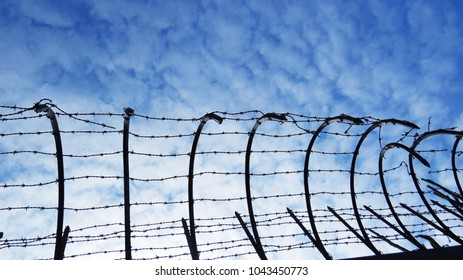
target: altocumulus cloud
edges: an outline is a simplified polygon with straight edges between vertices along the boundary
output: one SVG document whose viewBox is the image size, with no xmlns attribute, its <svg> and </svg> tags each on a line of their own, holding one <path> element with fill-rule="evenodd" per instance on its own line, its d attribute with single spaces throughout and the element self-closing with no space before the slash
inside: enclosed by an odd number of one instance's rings
<svg viewBox="0 0 463 280">
<path fill-rule="evenodd" d="M 46 96 L 68 112 L 120 112 L 123 107 L 130 106 L 139 114 L 174 117 L 199 117 L 214 110 L 234 112 L 258 109 L 264 112 L 290 112 L 323 117 L 344 114 L 411 120 L 425 129 L 430 116 L 432 128 L 462 126 L 461 102 L 462 20 L 460 1 L 396 1 L 392 2 L 364 1 L 121 1 L 3 1 L 0 5 L 0 83 L 1 105 L 29 106 Z M 99 167 L 102 174 L 121 174 L 120 159 L 116 156 L 103 162 L 84 160 L 85 166 L 75 159 L 69 168 L 74 175 L 90 174 Z M 110 146 L 118 147 L 120 140 L 117 135 L 91 136 L 96 146 L 81 147 L 80 153 L 95 153 Z M 38 161 L 31 167 L 34 171 L 28 179 L 34 182 L 45 181 L 41 176 L 53 179 L 54 161 Z M 156 130 L 172 134 L 172 124 L 156 128 L 137 118 L 132 127 L 140 134 L 157 134 Z M 167 181 L 170 191 L 159 197 L 152 193 L 152 199 L 159 200 L 166 196 L 173 200 L 183 199 L 185 180 L 178 184 Z M 173 140 L 169 143 L 159 142 L 170 152 L 187 151 L 191 141 Z M 89 188 L 74 192 L 92 194 L 87 206 L 109 204 L 96 190 Z M 146 178 L 153 175 L 148 163 L 134 163 L 136 176 Z M 243 150 L 246 138 L 236 140 L 224 137 L 221 142 L 230 149 Z M 43 149 L 53 153 L 53 146 L 45 142 L 38 145 L 32 141 L 17 149 Z M 112 187 L 103 187 L 105 194 L 120 198 L 121 192 L 115 181 Z M 138 150 L 155 153 L 150 144 L 138 139 L 134 144 Z M 230 130 L 247 131 L 250 124 L 224 124 Z M 179 164 L 171 159 L 163 159 L 163 165 L 173 171 Z M 227 163 L 233 169 L 242 164 L 242 156 Z M 53 217 L 41 217 L 36 224 L 53 224 Z M 305 147 L 307 139 L 299 139 L 291 145 L 298 148 Z M 181 133 L 194 131 L 196 124 L 185 124 Z M 84 140 L 69 137 L 64 140 L 77 146 Z M 270 172 L 279 166 L 268 163 L 262 172 Z M 7 169 L 25 175 L 25 170 L 18 170 L 9 162 Z M 43 196 L 40 200 L 54 205 L 54 197 Z M 110 124 L 119 128 L 121 123 L 111 117 Z M 175 209 L 179 216 L 185 216 L 185 208 Z M 3 125 L 3 131 L 22 129 Z M 297 169 L 291 161 L 284 161 L 290 169 Z M 209 166 L 198 163 L 199 170 L 208 170 Z M 46 130 L 43 119 L 35 124 Z M 96 180 L 89 185 L 100 187 L 101 181 Z M 96 221 L 107 222 L 106 217 L 95 217 Z M 207 129 L 222 129 L 208 123 Z M 187 166 L 188 159 L 184 157 L 181 166 Z M 115 213 L 112 222 L 121 221 Z M 184 236 L 179 236 L 178 243 L 184 242 Z M 7 143 L 5 147 L 14 147 L 14 143 Z M 28 122 L 23 127 L 32 130 Z M 22 255 L 8 257 L 29 258 Z"/>
<path fill-rule="evenodd" d="M 447 1 L 442 4 L 413 1 L 396 2 L 392 5 L 367 1 L 330 1 L 326 2 L 286 1 L 175 1 L 164 2 L 148 1 L 97 1 L 69 1 L 57 4 L 46 1 L 6 1 L 2 6 L 2 90 L 5 100 L 14 103 L 26 96 L 51 97 L 57 103 L 86 103 L 119 108 L 127 104 L 145 111 L 175 110 L 179 114 L 186 111 L 197 113 L 219 109 L 236 111 L 246 109 L 281 111 L 298 111 L 321 115 L 348 113 L 355 115 L 368 115 L 373 112 L 411 119 L 431 116 L 455 119 L 460 83 L 458 78 L 461 55 L 461 20 L 458 14 L 459 1 Z"/>
</svg>

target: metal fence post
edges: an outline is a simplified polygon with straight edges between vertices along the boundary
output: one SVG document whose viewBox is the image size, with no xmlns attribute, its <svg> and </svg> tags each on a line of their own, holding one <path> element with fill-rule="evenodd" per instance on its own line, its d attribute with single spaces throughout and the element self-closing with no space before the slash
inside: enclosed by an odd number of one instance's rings
<svg viewBox="0 0 463 280">
<path fill-rule="evenodd" d="M 410 173 L 412 177 L 415 186 L 422 201 L 431 215 L 440 226 L 445 234 L 457 242 L 463 245 L 463 240 L 457 235 L 441 220 L 437 214 L 432 208 L 420 186 L 419 181 L 415 173 L 412 153 L 409 156 L 409 161 Z M 427 132 L 422 134 L 417 138 L 415 140 L 411 148 L 414 151 L 419 144 L 424 140 L 430 137 L 437 135 L 446 135 L 463 136 L 463 132 L 456 131 L 445 129 L 436 130 Z M 405 208 L 408 210 L 416 215 L 417 214 L 409 209 L 411 208 Z M 424 217 L 417 215 L 418 216 L 424 220 Z"/>
<path fill-rule="evenodd" d="M 223 118 L 213 113 L 209 113 L 203 116 L 195 134 L 194 140 L 192 146 L 190 154 L 189 168 L 188 183 L 188 194 L 189 216 L 190 229 L 188 231 L 188 227 L 186 221 L 182 217 L 182 223 L 185 232 L 191 255 L 193 260 L 199 260 L 199 253 L 197 248 L 197 244 L 195 231 L 194 210 L 193 182 L 194 176 L 194 165 L 196 150 L 201 133 L 203 128 L 207 121 L 213 120 L 220 124 L 223 122 Z"/>
<path fill-rule="evenodd" d="M 361 233 L 362 234 L 364 243 L 377 255 L 382 253 L 378 250 L 376 248 L 371 241 L 363 225 L 358 208 L 356 200 L 355 186 L 354 182 L 356 161 L 359 153 L 360 148 L 363 142 L 369 134 L 371 132 L 375 129 L 383 125 L 388 124 L 401 125 L 407 127 L 411 129 L 419 129 L 418 126 L 410 122 L 401 120 L 393 119 L 384 119 L 374 123 L 363 133 L 358 142 L 354 152 L 353 157 L 351 164 L 350 177 L 350 189 L 351 199 L 355 217 Z"/>
<path fill-rule="evenodd" d="M 463 189 L 460 182 L 458 175 L 458 170 L 456 164 L 456 151 L 459 144 L 461 142 L 462 136 L 457 136 L 452 149 L 452 155 L 451 159 L 452 165 L 452 169 L 457 187 L 459 191 L 461 196 L 463 196 Z"/>
<path fill-rule="evenodd" d="M 424 165 L 429 167 L 431 165 L 424 158 L 413 150 L 401 143 L 394 142 L 388 144 L 381 150 L 378 161 L 378 170 L 380 179 L 380 183 L 383 191 L 384 196 L 390 211 L 399 226 L 402 230 L 401 235 L 409 241 L 420 249 L 426 249 L 426 247 L 416 240 L 410 232 L 405 226 L 400 219 L 390 199 L 389 193 L 385 181 L 383 167 L 383 160 L 385 156 L 385 152 L 392 148 L 400 148 L 406 150 L 410 154 L 411 154 L 416 158 Z M 366 209 L 373 212 L 368 208 Z"/>
<path fill-rule="evenodd" d="M 327 259 L 332 259 L 332 257 L 327 251 L 318 233 L 312 209 L 311 203 L 309 183 L 308 176 L 309 178 L 309 170 L 310 158 L 315 141 L 319 136 L 320 133 L 328 126 L 333 123 L 338 122 L 346 122 L 350 124 L 360 125 L 364 123 L 361 119 L 352 117 L 344 114 L 334 117 L 325 119 L 325 120 L 318 128 L 314 133 L 308 146 L 306 151 L 306 155 L 304 163 L 304 172 L 303 172 L 305 200 L 310 223 L 313 234 L 313 237 L 310 233 L 303 225 L 301 221 L 299 221 L 295 215 L 291 215 L 296 222 L 313 243 L 323 256 Z"/>
<path fill-rule="evenodd" d="M 261 260 L 267 260 L 258 232 L 252 204 L 252 199 L 250 181 L 250 158 L 253 139 L 258 127 L 266 120 L 277 120 L 281 122 L 287 121 L 287 118 L 282 114 L 268 113 L 258 119 L 249 134 L 246 152 L 245 159 L 245 178 L 246 196 L 249 215 L 251 226 L 253 233 L 253 237 L 254 241 L 250 239 L 251 243 L 254 245 L 255 249 Z M 240 223 L 245 231 L 249 237 L 251 237 L 246 228 L 245 223 L 240 220 Z M 240 219 L 239 214 L 236 218 Z"/>
<path fill-rule="evenodd" d="M 130 117 L 134 115 L 134 110 L 128 107 L 123 109 L 125 114 L 123 116 L 124 120 L 123 135 L 123 158 L 124 180 L 124 209 L 125 231 L 125 252 L 126 260 L 132 260 L 131 247 L 131 238 L 130 215 L 130 188 L 129 165 L 129 153 L 128 149 L 129 145 L 129 135 Z"/>
<path fill-rule="evenodd" d="M 33 107 L 36 113 L 44 112 L 50 120 L 52 128 L 52 132 L 54 137 L 56 149 L 57 164 L 58 174 L 58 209 L 57 220 L 56 237 L 54 257 L 55 260 L 62 260 L 63 258 L 64 247 L 63 244 L 63 234 L 64 212 L 65 189 L 64 184 L 64 165 L 62 145 L 58 123 L 54 111 L 50 108 L 51 104 L 48 103 L 44 104 L 40 104 L 41 101 L 37 102 Z"/>
</svg>

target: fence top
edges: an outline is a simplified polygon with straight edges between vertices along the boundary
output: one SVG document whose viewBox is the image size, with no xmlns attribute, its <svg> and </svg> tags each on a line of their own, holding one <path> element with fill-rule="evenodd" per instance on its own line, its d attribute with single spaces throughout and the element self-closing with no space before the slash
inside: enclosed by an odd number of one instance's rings
<svg viewBox="0 0 463 280">
<path fill-rule="evenodd" d="M 421 130 L 414 124 L 401 120 L 351 116 L 317 117 L 287 112 L 281 113 L 254 111 L 232 112 L 212 112 L 188 118 L 143 115 L 130 108 L 116 112 L 69 112 L 45 99 L 29 107 L 0 105 L 0 198 L 0 255 L 6 259 L 49 259 L 59 234 L 53 230 L 60 207 L 64 215 L 64 225 L 71 226 L 63 248 L 65 258 L 124 258 L 124 207 L 130 207 L 130 227 L 131 249 L 134 259 L 190 259 L 190 249 L 196 246 L 201 259 L 256 259 L 256 248 L 270 259 L 352 258 L 462 244 L 462 191 L 458 176 L 461 164 L 459 142 L 463 134 L 455 129 Z M 124 153 L 122 142 L 124 117 L 131 117 L 128 151 L 130 174 L 124 171 L 122 160 Z M 60 179 L 57 170 L 57 158 L 62 158 L 66 201 L 61 207 L 56 199 Z M 124 201 L 124 176 L 129 176 L 131 202 Z M 52 137 L 61 135 L 63 152 L 58 154 Z M 59 125 L 59 132 L 46 119 L 51 116 L 48 108 L 52 110 Z M 205 124 L 204 115 L 221 124 Z M 194 243 L 188 243 L 184 232 L 194 236 Z M 194 210 L 194 218 L 188 214 L 189 208 Z M 194 180 L 194 191 L 188 191 Z M 181 223 L 183 218 L 190 226 Z"/>
</svg>

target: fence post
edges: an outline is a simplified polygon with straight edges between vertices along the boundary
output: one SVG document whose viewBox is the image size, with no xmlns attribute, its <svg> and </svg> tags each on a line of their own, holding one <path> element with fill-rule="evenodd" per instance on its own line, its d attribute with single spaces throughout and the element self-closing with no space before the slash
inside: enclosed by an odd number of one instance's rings
<svg viewBox="0 0 463 280">
<path fill-rule="evenodd" d="M 406 150 L 410 154 L 411 154 L 416 158 L 424 165 L 429 167 L 431 165 L 423 157 L 405 145 L 400 143 L 395 142 L 393 143 L 389 143 L 384 147 L 382 149 L 379 156 L 378 163 L 378 169 L 381 187 L 382 187 L 383 193 L 389 209 L 395 220 L 402 230 L 402 232 L 399 232 L 403 237 L 420 249 L 426 249 L 426 247 L 416 240 L 410 232 L 405 226 L 400 219 L 390 199 L 389 193 L 385 181 L 383 167 L 383 160 L 385 156 L 386 151 L 392 148 L 400 148 Z M 371 212 L 373 212 L 369 208 L 365 208 Z M 374 212 L 372 213 L 377 216 L 378 215 Z"/>
<path fill-rule="evenodd" d="M 456 151 L 459 144 L 462 138 L 462 136 L 457 136 L 452 149 L 452 155 L 451 159 L 452 163 L 452 169 L 456 184 L 461 196 L 463 196 L 463 189 L 460 182 L 458 175 L 458 170 L 456 164 Z"/>
<path fill-rule="evenodd" d="M 192 146 L 190 154 L 189 168 L 188 183 L 188 194 L 189 216 L 190 229 L 189 230 L 186 222 L 184 218 L 182 218 L 182 225 L 183 225 L 190 251 L 193 260 L 199 260 L 199 253 L 197 248 L 197 244 L 195 231 L 194 212 L 194 202 L 193 189 L 194 167 L 194 163 L 196 152 L 197 145 L 203 128 L 207 121 L 213 120 L 220 124 L 222 123 L 223 119 L 219 116 L 213 113 L 209 113 L 203 116 L 195 134 L 194 140 Z"/>
<path fill-rule="evenodd" d="M 130 188 L 129 165 L 129 154 L 128 150 L 129 144 L 129 135 L 130 117 L 134 115 L 134 110 L 128 107 L 124 108 L 124 112 L 123 119 L 124 117 L 123 138 L 123 158 L 124 180 L 124 209 L 125 231 L 125 252 L 126 260 L 132 260 L 131 247 L 131 238 L 130 215 Z"/>
<path fill-rule="evenodd" d="M 315 141 L 318 137 L 321 132 L 329 125 L 336 122 L 346 122 L 350 124 L 360 125 L 364 122 L 360 119 L 343 114 L 338 116 L 326 119 L 318 128 L 313 135 L 306 151 L 306 155 L 304 163 L 304 170 L 303 174 L 306 205 L 313 236 L 309 232 L 303 225 L 301 221 L 297 219 L 296 215 L 291 215 L 296 222 L 313 243 L 320 252 L 327 260 L 333 258 L 327 251 L 323 244 L 318 232 L 315 221 L 311 204 L 310 195 L 309 183 L 308 179 L 309 175 L 309 168 L 310 158 Z"/>
<path fill-rule="evenodd" d="M 426 198 L 425 195 L 420 186 L 419 181 L 415 173 L 412 153 L 409 156 L 409 161 L 410 173 L 412 177 L 415 186 L 422 201 L 431 215 L 440 226 L 445 234 L 457 242 L 463 245 L 463 240 L 457 235 L 443 222 L 432 208 Z M 413 143 L 411 150 L 415 151 L 416 147 L 424 140 L 430 137 L 437 135 L 446 135 L 463 136 L 463 132 L 456 131 L 445 129 L 437 130 L 426 132 L 420 135 Z M 416 215 L 416 213 L 410 210 L 410 208 L 405 208 Z M 422 216 L 417 215 L 424 220 Z M 431 224 L 432 225 L 437 228 L 435 225 Z"/>
<path fill-rule="evenodd" d="M 382 254 L 376 248 L 371 241 L 363 225 L 357 205 L 354 181 L 355 175 L 355 169 L 357 157 L 359 153 L 360 148 L 363 142 L 369 134 L 371 132 L 375 129 L 383 125 L 388 124 L 401 125 L 407 127 L 411 129 L 419 129 L 419 127 L 411 122 L 394 119 L 384 119 L 374 123 L 363 133 L 358 142 L 354 152 L 353 157 L 351 164 L 350 177 L 350 192 L 354 214 L 365 244 L 367 246 L 377 255 Z"/>
<path fill-rule="evenodd" d="M 276 120 L 282 122 L 288 121 L 284 114 L 268 113 L 258 119 L 249 134 L 245 158 L 245 178 L 246 196 L 249 215 L 251 226 L 253 233 L 253 237 L 254 241 L 250 239 L 251 243 L 254 245 L 255 249 L 261 260 L 267 260 L 258 232 L 252 205 L 252 199 L 250 183 L 250 158 L 253 139 L 257 129 L 264 121 L 269 120 Z M 244 222 L 240 221 L 240 223 L 247 234 L 250 238 L 246 226 Z M 236 218 L 240 219 L 238 214 Z"/>
<path fill-rule="evenodd" d="M 44 112 L 50 120 L 54 137 L 56 149 L 57 164 L 58 172 L 58 208 L 57 221 L 56 236 L 54 258 L 56 260 L 62 260 L 64 252 L 63 239 L 64 208 L 65 193 L 64 180 L 64 165 L 63 156 L 62 145 L 58 123 L 54 111 L 50 108 L 51 104 L 48 103 L 44 104 L 39 104 L 42 100 L 34 105 L 34 109 L 36 113 Z M 51 100 L 45 99 L 43 99 L 49 101 Z"/>
</svg>

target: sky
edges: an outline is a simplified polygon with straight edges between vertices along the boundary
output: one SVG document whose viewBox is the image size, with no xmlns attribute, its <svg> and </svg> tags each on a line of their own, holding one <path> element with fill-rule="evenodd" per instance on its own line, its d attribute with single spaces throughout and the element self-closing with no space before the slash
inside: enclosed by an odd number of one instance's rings
<svg viewBox="0 0 463 280">
<path fill-rule="evenodd" d="M 28 107 L 46 97 L 66 112 L 109 112 L 121 114 L 124 107 L 132 107 L 137 114 L 154 117 L 199 118 L 209 112 L 245 112 L 251 110 L 299 114 L 314 117 L 327 117 L 345 114 L 357 117 L 393 118 L 411 121 L 421 127 L 419 134 L 430 129 L 463 127 L 462 101 L 463 5 L 460 1 L 247 1 L 11 1 L 7 0 L 0 3 L 0 105 Z M 1 165 L 4 184 L 53 181 L 57 164 L 51 156 L 26 154 L 20 155 L 2 154 Z M 68 181 L 67 207 L 82 207 L 120 203 L 122 180 L 99 179 Z M 135 178 L 159 178 L 188 173 L 188 156 L 163 158 L 135 155 L 131 167 Z M 121 135 L 117 133 L 68 135 L 63 136 L 65 153 L 77 155 L 121 151 Z M 31 211 L 4 211 L 8 215 L 1 220 L 13 229 L 15 238 L 30 230 L 29 236 L 52 234 L 55 221 L 54 215 L 41 216 Z M 122 175 L 121 157 L 119 153 L 103 158 L 66 158 L 67 177 L 97 174 Z M 188 134 L 194 132 L 199 122 L 160 121 L 134 117 L 130 127 L 136 135 Z M 192 137 L 170 138 L 166 140 L 132 137 L 133 150 L 143 153 L 189 153 Z M 185 178 L 157 182 L 164 187 L 144 194 L 143 182 L 134 182 L 134 199 L 141 201 L 185 200 Z M 55 197 L 31 188 L 4 188 L 2 205 L 56 205 Z M 2 152 L 18 150 L 36 150 L 54 153 L 54 146 L 49 134 L 24 136 L 3 137 Z M 121 223 L 119 207 L 108 211 L 68 211 L 66 218 L 76 228 L 105 223 Z M 263 163 L 261 173 L 285 170 L 300 170 L 305 153 L 279 153 L 274 161 L 256 154 L 254 161 Z M 243 151 L 246 147 L 247 135 L 228 135 L 204 136 L 198 149 Z M 260 137 L 257 149 L 305 149 L 311 136 L 306 134 L 287 138 Z M 212 170 L 243 170 L 243 153 L 219 159 L 220 165 L 212 163 L 208 154 L 199 156 L 198 172 Z M 251 112 L 241 115 L 242 121 L 208 122 L 205 130 L 209 132 L 233 131 L 248 132 L 259 114 Z M 45 118 L 2 122 L 1 132 L 50 131 L 50 126 Z M 207 176 L 198 176 L 197 185 L 239 184 L 227 194 L 231 197 L 243 196 L 242 176 Z M 48 258 L 50 245 L 23 250 L 0 250 L 0 259 Z M 101 126 L 59 117 L 61 130 L 102 130 Z M 297 127 L 272 122 L 261 126 L 263 133 L 293 134 L 304 131 Z M 170 221 L 188 217 L 185 204 L 157 209 Z M 301 173 L 284 177 L 285 193 L 301 192 Z M 121 238 L 92 243 L 93 251 L 124 248 Z M 334 139 L 324 139 L 325 146 L 337 152 L 352 149 L 356 144 L 346 140 L 341 144 Z M 246 213 L 242 200 L 217 210 L 217 215 L 232 216 L 236 208 Z M 121 116 L 102 116 L 91 119 L 122 129 Z M 307 258 L 302 249 L 294 254 L 277 252 L 271 258 Z M 320 161 L 321 166 L 334 169 L 345 161 L 333 158 Z M 257 185 L 282 185 L 281 181 L 253 178 Z M 135 207 L 134 216 L 153 215 L 151 208 Z M 399 140 L 408 129 L 391 129 L 391 139 Z M 121 253 L 89 255 L 98 258 L 121 258 Z M 26 226 L 11 224 L 24 216 L 33 221 Z M 376 166 L 377 156 L 364 159 L 364 166 Z M 185 237 L 178 234 L 172 246 L 184 245 Z M 208 187 L 206 195 L 223 195 L 223 191 Z M 237 239 L 245 237 L 240 228 L 229 233 Z M 80 255 L 86 252 L 69 246 L 70 254 Z M 334 127 L 332 131 L 346 131 L 346 124 Z M 453 145 L 452 138 L 444 136 L 443 144 Z M 344 185 L 347 177 L 341 176 L 334 181 Z M 52 225 L 43 232 L 38 228 L 44 224 Z M 299 208 L 302 197 L 297 197 L 294 202 Z M 7 114 L 15 111 L 4 108 L 1 113 Z M 285 212 L 283 207 L 268 212 Z M 8 231 L 0 226 L 6 240 Z M 82 223 L 82 213 L 90 220 Z M 133 223 L 149 223 L 141 218 Z M 320 183 L 329 180 L 321 174 Z M 333 249 L 339 257 L 346 255 Z M 17 191 L 25 192 L 20 199 Z M 135 242 L 141 249 L 145 244 Z M 243 258 L 257 258 L 245 254 Z M 439 178 L 447 183 L 451 179 Z"/>
</svg>

